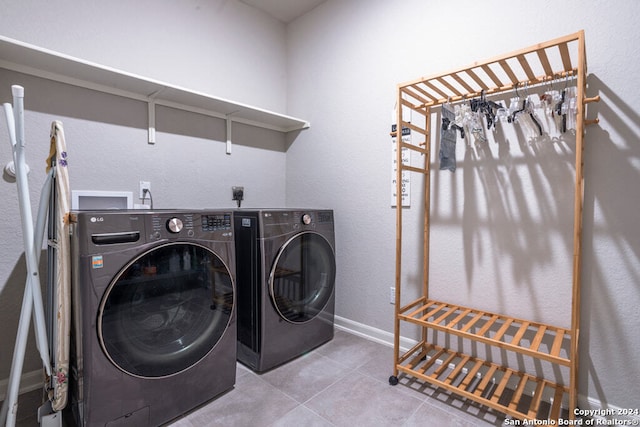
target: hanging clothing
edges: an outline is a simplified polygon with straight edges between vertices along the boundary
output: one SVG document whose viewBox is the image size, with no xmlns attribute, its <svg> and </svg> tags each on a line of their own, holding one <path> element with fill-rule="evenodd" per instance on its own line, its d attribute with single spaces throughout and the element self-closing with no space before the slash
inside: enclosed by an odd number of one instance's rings
<svg viewBox="0 0 640 427">
<path fill-rule="evenodd" d="M 456 128 L 449 125 L 455 122 L 455 112 L 449 108 L 446 104 L 442 104 L 442 120 L 440 144 L 439 156 L 440 162 L 440 170 L 449 170 L 454 173 L 456 166 L 456 156 L 455 152 L 457 135 L 456 134 Z"/>
</svg>

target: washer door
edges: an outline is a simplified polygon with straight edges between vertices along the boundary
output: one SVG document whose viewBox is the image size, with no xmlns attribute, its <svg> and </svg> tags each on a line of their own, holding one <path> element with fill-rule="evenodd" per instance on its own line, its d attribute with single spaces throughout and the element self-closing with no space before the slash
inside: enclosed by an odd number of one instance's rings
<svg viewBox="0 0 640 427">
<path fill-rule="evenodd" d="M 296 235 L 290 239 L 281 247 L 271 270 L 269 278 L 269 288 L 272 301 L 278 313 L 286 320 L 293 323 L 305 323 L 317 316 L 325 307 L 330 299 L 334 288 L 336 270 L 334 253 L 330 244 L 323 236 L 314 232 L 305 232 Z"/>
<path fill-rule="evenodd" d="M 211 250 L 197 244 L 177 243 L 155 247 L 130 262 L 111 282 L 102 300 L 98 315 L 98 333 L 101 346 L 108 357 L 119 369 L 134 376 L 148 378 L 169 376 L 189 368 L 206 356 L 222 337 L 230 321 L 233 312 L 234 292 L 232 277 L 225 263 Z"/>
</svg>

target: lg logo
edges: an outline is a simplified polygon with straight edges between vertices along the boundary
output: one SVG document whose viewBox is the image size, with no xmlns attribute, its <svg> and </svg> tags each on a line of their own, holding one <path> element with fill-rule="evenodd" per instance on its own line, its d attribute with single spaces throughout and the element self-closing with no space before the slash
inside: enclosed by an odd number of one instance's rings
<svg viewBox="0 0 640 427">
<path fill-rule="evenodd" d="M 90 220 L 93 223 L 99 222 L 103 222 L 104 221 L 104 217 L 91 217 Z"/>
</svg>

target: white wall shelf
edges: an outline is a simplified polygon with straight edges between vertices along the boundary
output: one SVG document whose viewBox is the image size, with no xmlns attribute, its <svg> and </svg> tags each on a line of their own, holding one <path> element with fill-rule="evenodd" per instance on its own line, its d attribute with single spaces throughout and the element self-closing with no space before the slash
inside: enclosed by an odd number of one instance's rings
<svg viewBox="0 0 640 427">
<path fill-rule="evenodd" d="M 305 120 L 293 117 L 184 88 L 87 61 L 5 37 L 0 36 L 0 68 L 6 69 L 72 85 L 138 100 L 149 103 L 149 143 L 155 143 L 154 105 L 160 105 L 198 113 L 226 120 L 277 131 L 284 133 L 308 128 L 310 124 Z M 230 154 L 230 143 L 226 150 Z M 227 135 L 228 143 L 231 135 Z"/>
</svg>

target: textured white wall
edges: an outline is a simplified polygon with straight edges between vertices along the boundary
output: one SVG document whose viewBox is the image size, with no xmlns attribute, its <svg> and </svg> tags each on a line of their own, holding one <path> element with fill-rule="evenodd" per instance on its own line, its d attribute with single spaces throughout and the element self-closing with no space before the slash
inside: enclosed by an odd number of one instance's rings
<svg viewBox="0 0 640 427">
<path fill-rule="evenodd" d="M 71 188 L 77 190 L 105 190 L 132 191 L 137 198 L 139 180 L 150 181 L 155 208 L 181 208 L 236 207 L 231 198 L 231 185 L 245 185 L 245 206 L 282 206 L 285 202 L 286 143 L 284 134 L 239 124 L 233 124 L 233 155 L 225 155 L 225 122 L 218 119 L 161 107 L 156 112 L 157 140 L 155 146 L 147 143 L 147 106 L 143 103 L 19 74 L 0 69 L 0 102 L 11 102 L 11 84 L 22 84 L 25 88 L 27 160 L 32 169 L 30 176 L 31 200 L 35 212 L 44 178 L 45 158 L 49 149 L 49 128 L 52 120 L 62 120 L 66 132 Z M 0 34 L 80 58 L 211 94 L 285 113 L 285 29 L 283 24 L 235 0 L 103 2 L 93 1 L 0 1 Z M 8 377 L 26 272 L 15 184 L 3 178 L 0 182 L 0 215 L 5 219 L 0 226 L 0 322 L 3 326 L 0 332 L 0 380 Z M 12 158 L 3 117 L 0 121 L 0 166 Z M 25 372 L 37 369 L 41 366 L 34 346 L 29 344 Z"/>
<path fill-rule="evenodd" d="M 393 306 L 389 304 L 389 288 L 394 282 L 395 211 L 390 206 L 390 117 L 395 101 L 397 83 L 445 71 L 584 29 L 589 67 L 588 96 L 601 95 L 601 103 L 589 105 L 590 117 L 597 113 L 601 124 L 588 128 L 585 153 L 585 198 L 583 260 L 583 292 L 580 355 L 580 395 L 621 407 L 636 407 L 640 393 L 640 337 L 635 329 L 640 321 L 640 230 L 635 220 L 640 201 L 640 120 L 635 107 L 640 104 L 640 91 L 635 76 L 640 63 L 637 23 L 640 16 L 640 4 L 633 0 L 618 2 L 615 8 L 603 1 L 525 2 L 453 0 L 439 1 L 330 0 L 288 26 L 288 104 L 291 113 L 310 120 L 314 128 L 300 136 L 287 151 L 287 204 L 331 206 L 336 210 L 338 263 L 337 316 L 388 331 L 393 331 Z M 575 147 L 570 140 L 532 156 L 534 146 L 521 148 L 512 135 L 510 165 L 492 144 L 490 161 L 464 163 L 465 148 L 458 147 L 459 170 L 453 175 L 449 172 L 433 172 L 432 297 L 567 326 L 571 263 L 572 159 L 554 152 Z M 421 270 L 410 261 L 420 258 L 419 177 L 412 176 L 412 205 L 405 216 L 404 302 L 418 295 Z M 530 198 L 535 191 L 541 198 Z"/>
<path fill-rule="evenodd" d="M 105 2 L 97 0 L 80 1 L 62 0 L 43 2 L 35 0 L 0 0 L 0 26 L 2 35 L 83 59 L 187 88 L 277 111 L 284 111 L 286 106 L 285 31 L 283 24 L 236 0 L 138 0 L 134 2 L 123 0 Z"/>
<path fill-rule="evenodd" d="M 77 152 L 71 180 L 74 187 L 136 191 L 138 179 L 150 179 L 157 207 L 229 205 L 229 185 L 247 186 L 247 206 L 283 204 L 334 207 L 337 220 L 338 282 L 337 315 L 391 332 L 394 308 L 388 302 L 389 286 L 393 285 L 395 213 L 389 206 L 390 152 L 389 125 L 396 84 L 420 76 L 447 70 L 585 28 L 589 66 L 589 95 L 601 94 L 602 102 L 588 107 L 600 117 L 600 125 L 588 129 L 585 154 L 586 173 L 580 394 L 621 407 L 637 407 L 640 339 L 634 328 L 640 321 L 640 230 L 635 221 L 640 195 L 640 151 L 637 144 L 640 134 L 640 91 L 632 74 L 639 64 L 637 21 L 640 17 L 640 5 L 633 0 L 619 1 L 614 8 L 607 1 L 514 3 L 505 1 L 331 0 L 286 27 L 233 0 L 176 2 L 49 2 L 0 0 L 0 26 L 2 35 L 161 80 L 287 113 L 310 120 L 312 128 L 301 133 L 284 154 L 281 136 L 245 128 L 233 131 L 241 140 L 231 157 L 223 156 L 223 123 L 166 109 L 158 112 L 158 144 L 146 145 L 146 107 L 137 103 L 26 79 L 29 156 L 34 169 L 45 156 L 50 120 L 60 117 L 65 123 L 69 147 Z M 534 270 L 518 269 L 513 256 L 499 246 L 510 238 L 503 229 L 493 236 L 484 228 L 471 240 L 457 230 L 465 224 L 464 168 L 437 181 L 439 195 L 455 185 L 459 194 L 436 205 L 451 220 L 434 225 L 435 240 L 456 255 L 441 259 L 432 273 L 432 283 L 447 281 L 449 269 L 461 280 L 441 288 L 441 298 L 481 298 L 481 305 L 497 302 L 506 310 L 532 314 L 551 322 L 565 322 L 568 314 L 552 308 L 558 299 L 558 282 L 565 282 L 566 235 L 554 229 L 538 239 L 558 257 L 540 258 Z M 14 185 L 0 180 L 2 203 L 0 283 L 4 286 L 0 309 L 3 343 L 12 343 L 24 269 Z M 416 214 L 420 203 L 418 178 L 414 177 L 413 207 L 407 211 L 406 229 L 420 235 Z M 559 224 L 563 200 L 545 186 L 544 193 L 553 209 L 552 224 Z M 409 285 L 407 299 L 416 295 L 420 272 L 406 264 L 404 269 Z M 0 74 L 0 100 L 10 100 L 8 86 L 16 81 L 12 72 Z M 7 377 L 10 355 L 3 350 L 0 359 L 0 378 Z M 41 174 L 32 174 L 32 200 L 38 197 Z M 494 275 L 501 287 L 468 279 Z M 0 144 L 0 158 L 9 157 L 8 144 Z M 420 257 L 417 245 L 407 241 L 408 249 Z M 259 141 L 266 142 L 268 149 L 255 148 Z M 474 256 L 457 255 L 462 247 Z M 183 172 L 178 181 L 168 171 Z M 34 358 L 26 371 L 39 367 Z M 483 273 L 498 260 L 499 268 Z M 532 205 L 532 212 L 544 211 L 540 205 Z M 488 192 L 478 194 L 485 205 Z"/>
</svg>

